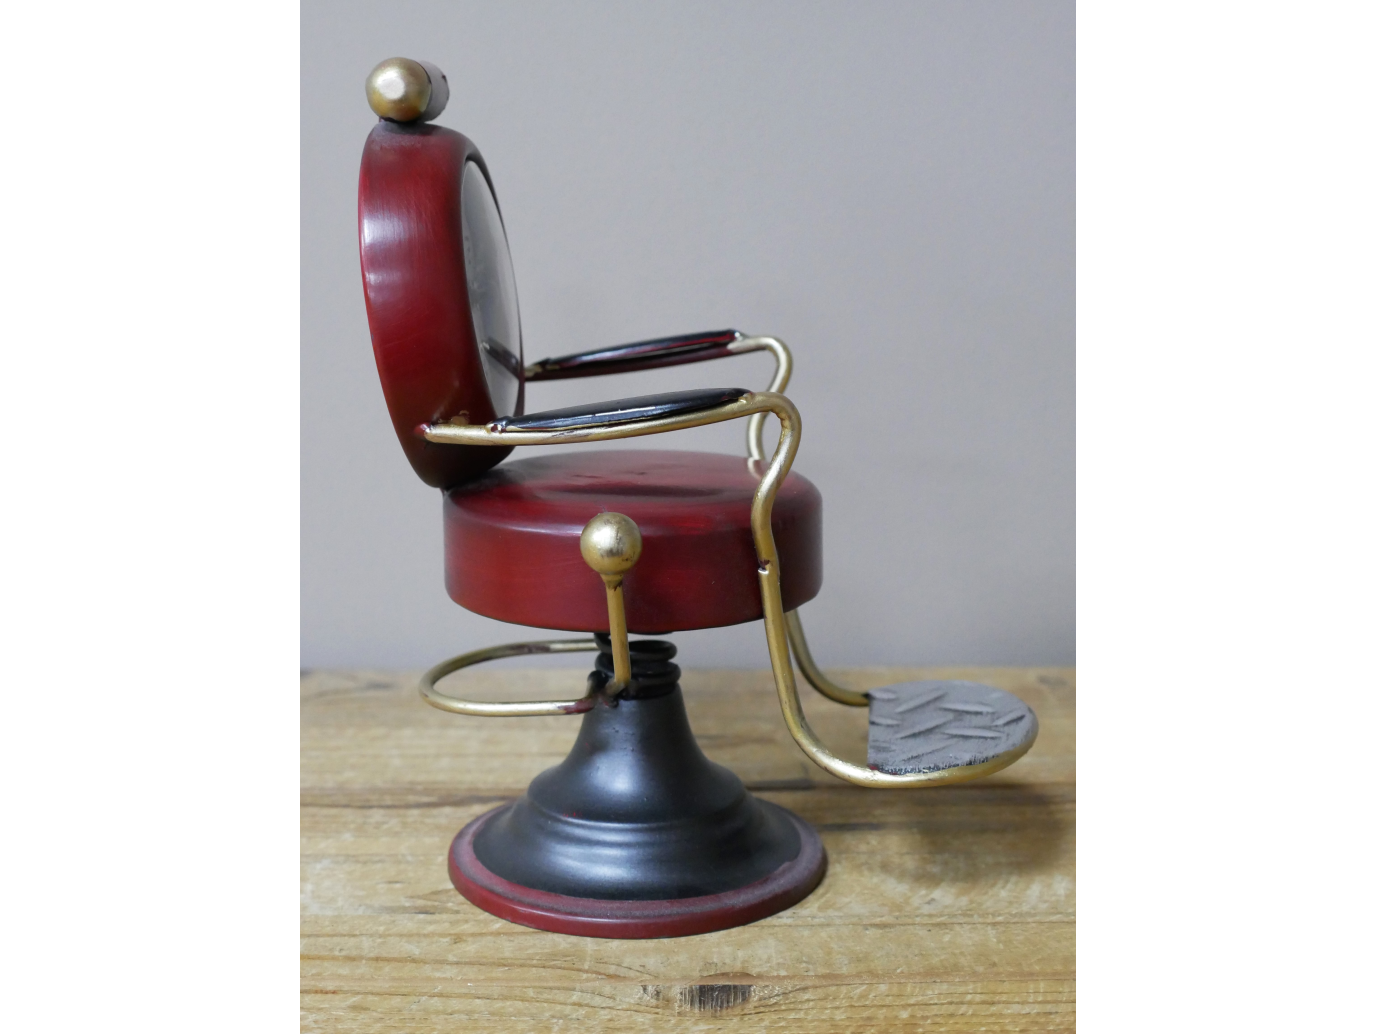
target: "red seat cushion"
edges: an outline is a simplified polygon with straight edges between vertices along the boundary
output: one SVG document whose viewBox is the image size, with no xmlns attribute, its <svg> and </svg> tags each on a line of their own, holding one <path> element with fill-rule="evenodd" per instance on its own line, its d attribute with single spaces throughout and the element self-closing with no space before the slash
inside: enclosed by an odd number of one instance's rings
<svg viewBox="0 0 1376 1034">
<path fill-rule="evenodd" d="M 565 452 L 506 463 L 446 495 L 444 511 L 447 590 L 465 608 L 488 617 L 529 626 L 574 631 L 608 631 L 604 583 L 582 560 L 578 541 L 585 523 L 599 512 L 621 512 L 638 523 L 644 544 L 640 560 L 624 579 L 628 629 L 636 634 L 654 634 L 735 624 L 762 618 L 755 549 L 750 529 L 750 506 L 759 478 L 743 458 L 695 452 L 643 451 L 596 451 L 566 445 Z M 771 520 L 779 556 L 784 609 L 795 609 L 819 593 L 822 573 L 820 492 L 805 478 L 791 473 L 778 492 Z"/>
</svg>

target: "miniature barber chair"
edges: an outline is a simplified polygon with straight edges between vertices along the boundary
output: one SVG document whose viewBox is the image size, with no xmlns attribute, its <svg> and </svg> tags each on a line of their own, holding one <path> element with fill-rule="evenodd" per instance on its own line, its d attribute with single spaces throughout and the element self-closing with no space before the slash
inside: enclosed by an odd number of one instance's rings
<svg viewBox="0 0 1376 1034">
<path fill-rule="evenodd" d="M 593 634 L 589 637 L 496 646 L 447 660 L 422 677 L 421 695 L 436 708 L 471 716 L 581 715 L 581 727 L 570 756 L 535 779 L 521 799 L 480 816 L 457 834 L 448 857 L 452 882 L 467 899 L 496 916 L 541 929 L 605 937 L 655 937 L 699 933 L 743 924 L 787 908 L 809 894 L 825 873 L 825 855 L 818 834 L 790 811 L 751 796 L 734 774 L 703 756 L 686 721 L 673 644 L 652 636 L 761 620 L 784 723 L 806 756 L 827 772 L 864 787 L 926 787 L 976 778 L 1010 765 L 1033 745 L 1037 719 L 1018 698 L 992 687 L 957 681 L 911 682 L 864 693 L 842 688 L 825 678 L 811 657 L 797 610 L 821 590 L 821 498 L 813 484 L 791 470 L 802 434 L 798 411 L 785 395 L 792 360 L 782 341 L 725 330 L 629 344 L 525 364 L 511 259 L 491 175 L 473 142 L 431 123 L 448 101 L 448 82 L 434 65 L 393 58 L 377 66 L 366 83 L 369 103 L 381 119 L 366 141 L 359 180 L 360 251 L 369 324 L 384 395 L 401 445 L 421 480 L 443 491 L 446 589 L 458 604 L 481 615 L 522 625 Z M 778 362 L 769 390 L 692 390 L 526 414 L 526 384 L 692 363 L 762 350 Z M 439 680 L 467 666 L 498 658 L 576 651 L 598 653 L 583 696 L 548 702 L 475 702 L 440 691 Z M 818 741 L 804 715 L 794 680 L 793 659 L 812 686 L 835 702 L 869 708 L 868 764 L 843 760 Z M 745 417 L 747 458 L 690 452 L 579 450 L 577 444 L 652 435 Z M 502 463 L 515 447 L 562 444 L 568 451 Z M 770 413 L 782 428 L 772 457 L 765 457 L 762 427 Z"/>
</svg>

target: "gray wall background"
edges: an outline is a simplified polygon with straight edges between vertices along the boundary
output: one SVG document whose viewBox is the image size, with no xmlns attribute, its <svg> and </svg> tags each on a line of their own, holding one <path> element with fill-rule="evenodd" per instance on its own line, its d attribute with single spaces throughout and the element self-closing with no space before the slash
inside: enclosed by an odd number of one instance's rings
<svg viewBox="0 0 1376 1034">
<path fill-rule="evenodd" d="M 1074 653 L 1074 10 L 1072 2 L 798 3 L 306 2 L 302 9 L 302 665 L 418 667 L 474 647 L 535 635 L 460 610 L 442 589 L 440 495 L 413 476 L 390 429 L 373 364 L 358 271 L 355 198 L 359 152 L 373 121 L 361 84 L 375 62 L 395 54 L 432 60 L 448 73 L 452 100 L 439 121 L 474 138 L 492 169 L 516 267 L 527 359 L 667 334 L 729 326 L 784 338 L 798 365 L 789 393 L 805 417 L 797 468 L 819 486 L 825 502 L 825 588 L 802 612 L 821 664 L 1070 664 Z M 765 386 L 772 361 L 751 356 L 651 373 L 530 386 L 528 410 L 689 386 Z M 761 625 L 676 635 L 682 663 L 694 666 L 767 666 Z M 742 451 L 743 422 L 621 445 Z"/>
</svg>

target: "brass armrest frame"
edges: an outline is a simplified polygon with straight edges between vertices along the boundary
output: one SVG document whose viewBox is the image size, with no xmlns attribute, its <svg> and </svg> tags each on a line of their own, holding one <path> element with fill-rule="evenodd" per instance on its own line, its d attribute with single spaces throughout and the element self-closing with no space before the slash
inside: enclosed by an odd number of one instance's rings
<svg viewBox="0 0 1376 1034">
<path fill-rule="evenodd" d="M 739 398 L 708 408 L 659 417 L 552 430 L 499 429 L 496 425 L 438 424 L 421 425 L 417 430 L 427 441 L 443 444 L 510 446 L 557 445 L 638 437 L 691 428 L 771 411 L 769 400 L 784 397 L 767 393 L 747 393 Z"/>
<path fill-rule="evenodd" d="M 769 393 L 782 393 L 786 389 L 791 377 L 793 363 L 791 352 L 781 340 L 771 336 L 752 336 L 743 338 L 726 347 L 730 354 L 743 354 L 756 351 L 767 350 L 773 353 L 776 361 L 775 371 L 767 389 Z M 764 461 L 766 457 L 763 441 L 763 430 L 766 417 L 765 413 L 752 414 L 747 424 L 747 455 L 749 459 Z"/>
<path fill-rule="evenodd" d="M 776 366 L 768 387 L 769 392 L 780 393 L 785 390 L 790 380 L 793 366 L 791 352 L 781 340 L 771 336 L 755 336 L 739 335 L 736 340 L 726 345 L 725 349 L 726 355 L 738 355 L 759 351 L 769 351 L 774 355 Z M 764 461 L 766 457 L 763 442 L 763 430 L 766 414 L 759 413 L 751 416 L 747 426 L 747 454 L 749 458 Z M 540 368 L 540 363 L 525 367 L 527 376 Z"/>
<path fill-rule="evenodd" d="M 492 425 L 427 425 L 421 429 L 428 441 L 478 445 L 552 445 L 635 437 L 770 413 L 778 418 L 782 427 L 778 445 L 758 484 L 752 503 L 751 526 L 756 550 L 766 636 L 776 689 L 787 728 L 806 755 L 821 768 L 842 779 L 861 786 L 887 788 L 942 785 L 974 779 L 1002 769 L 1020 757 L 1031 745 L 984 763 L 924 773 L 896 775 L 849 762 L 830 752 L 815 735 L 802 710 L 791 662 L 788 624 L 782 605 L 778 554 L 771 526 L 773 501 L 795 459 L 801 436 L 801 416 L 789 398 L 774 392 L 760 392 L 708 409 L 673 416 L 592 427 L 551 431 L 496 430 Z M 478 705 L 486 708 L 518 707 L 524 705 Z M 511 714 L 510 710 L 489 710 L 481 713 Z"/>
<path fill-rule="evenodd" d="M 576 700 L 520 702 L 487 702 L 471 701 L 440 693 L 434 686 L 439 680 L 461 669 L 489 661 L 511 657 L 544 654 L 598 651 L 598 645 L 594 639 L 534 641 L 501 645 L 472 651 L 444 661 L 430 669 L 421 677 L 420 694 L 426 702 L 439 709 L 454 713 L 484 717 L 512 717 L 582 713 L 591 709 L 596 702 L 596 694 L 587 694 Z"/>
</svg>

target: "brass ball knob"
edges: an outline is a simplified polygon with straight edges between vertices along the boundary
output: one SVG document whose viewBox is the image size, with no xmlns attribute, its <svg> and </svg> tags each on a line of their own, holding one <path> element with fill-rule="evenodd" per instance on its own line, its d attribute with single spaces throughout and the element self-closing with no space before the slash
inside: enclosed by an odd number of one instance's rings
<svg viewBox="0 0 1376 1034">
<path fill-rule="evenodd" d="M 604 576 L 620 575 L 631 569 L 639 559 L 642 548 L 642 539 L 638 526 L 630 518 L 618 513 L 606 512 L 596 516 L 587 523 L 580 536 L 580 549 L 585 562 L 596 572 Z"/>
<path fill-rule="evenodd" d="M 390 58 L 380 63 L 370 72 L 365 83 L 365 91 L 370 107 L 381 118 L 401 123 L 430 121 L 442 112 L 448 101 L 449 93 L 447 79 L 439 69 L 431 63 L 403 58 Z"/>
</svg>

